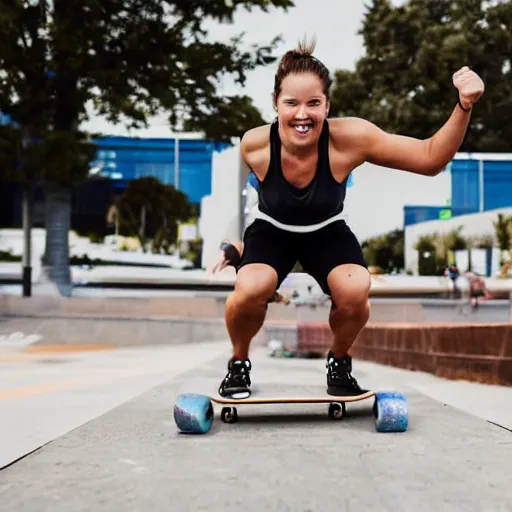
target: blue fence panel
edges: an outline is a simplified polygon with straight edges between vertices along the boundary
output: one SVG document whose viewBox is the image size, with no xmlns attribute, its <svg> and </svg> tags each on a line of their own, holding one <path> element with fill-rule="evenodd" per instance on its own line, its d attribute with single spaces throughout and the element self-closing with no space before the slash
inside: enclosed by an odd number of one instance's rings
<svg viewBox="0 0 512 512">
<path fill-rule="evenodd" d="M 479 184 L 478 161 L 474 160 L 457 160 L 452 162 L 451 169 L 452 201 L 452 207 L 464 209 L 471 212 L 479 211 L 479 205 L 480 201 L 479 194 Z"/>
<path fill-rule="evenodd" d="M 498 208 L 508 207 L 512 207 L 512 162 L 508 161 L 484 161 L 484 206 L 485 210 L 490 210 Z"/>
</svg>

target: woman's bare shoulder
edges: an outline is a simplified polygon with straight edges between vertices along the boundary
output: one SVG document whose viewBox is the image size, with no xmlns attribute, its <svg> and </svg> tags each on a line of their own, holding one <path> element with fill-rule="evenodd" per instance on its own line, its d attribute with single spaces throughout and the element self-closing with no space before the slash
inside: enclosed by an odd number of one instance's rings
<svg viewBox="0 0 512 512">
<path fill-rule="evenodd" d="M 248 130 L 243 136 L 241 142 L 241 147 L 242 155 L 244 156 L 251 152 L 258 151 L 265 148 L 269 144 L 270 136 L 270 125 L 264 125 Z"/>
</svg>

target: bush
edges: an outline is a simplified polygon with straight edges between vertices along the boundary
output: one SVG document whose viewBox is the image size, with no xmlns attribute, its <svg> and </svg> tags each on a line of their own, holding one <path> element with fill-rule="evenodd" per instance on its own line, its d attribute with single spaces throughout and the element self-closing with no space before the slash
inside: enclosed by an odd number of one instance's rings
<svg viewBox="0 0 512 512">
<path fill-rule="evenodd" d="M 96 233 L 89 233 L 89 235 L 88 237 L 91 243 L 98 244 L 102 244 L 104 241 L 105 235 Z"/>
<path fill-rule="evenodd" d="M 438 266 L 437 261 L 437 253 L 435 243 L 435 235 L 423 235 L 418 240 L 414 248 L 418 251 L 418 267 L 419 275 L 436 275 Z"/>
<path fill-rule="evenodd" d="M 1 251 L 0 249 L 0 261 L 5 262 L 21 262 L 23 257 L 19 256 L 13 255 L 11 251 Z"/>
<path fill-rule="evenodd" d="M 399 271 L 404 268 L 404 230 L 394 230 L 383 235 L 367 239 L 361 244 L 364 256 L 369 266 L 381 268 L 384 273 L 390 273 L 396 270 Z"/>
<path fill-rule="evenodd" d="M 203 239 L 199 238 L 188 242 L 188 251 L 182 256 L 186 259 L 190 260 L 193 264 L 193 268 L 196 269 L 201 268 L 202 253 L 203 245 Z"/>
</svg>

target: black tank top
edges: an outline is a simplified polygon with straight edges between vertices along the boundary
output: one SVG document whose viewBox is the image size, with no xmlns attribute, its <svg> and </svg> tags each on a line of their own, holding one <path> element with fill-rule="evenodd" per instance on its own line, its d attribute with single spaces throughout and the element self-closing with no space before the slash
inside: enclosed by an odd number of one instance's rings
<svg viewBox="0 0 512 512">
<path fill-rule="evenodd" d="M 284 224 L 304 226 L 319 223 L 343 211 L 346 189 L 348 178 L 341 183 L 335 180 L 330 169 L 329 154 L 329 127 L 326 119 L 324 123 L 318 144 L 318 160 L 314 179 L 304 188 L 298 188 L 289 183 L 283 175 L 281 163 L 281 142 L 278 131 L 278 125 L 277 121 L 271 125 L 270 134 L 270 140 L 271 156 L 268 170 L 264 180 L 258 183 L 258 190 L 259 208 L 263 213 Z"/>
</svg>

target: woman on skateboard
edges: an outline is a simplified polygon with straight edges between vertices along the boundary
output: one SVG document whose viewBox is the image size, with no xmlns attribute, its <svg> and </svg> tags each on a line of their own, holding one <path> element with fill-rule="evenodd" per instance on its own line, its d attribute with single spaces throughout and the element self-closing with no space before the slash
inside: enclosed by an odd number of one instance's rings
<svg viewBox="0 0 512 512">
<path fill-rule="evenodd" d="M 427 176 L 434 176 L 441 172 L 457 152 L 465 136 L 473 104 L 483 95 L 484 87 L 481 77 L 465 66 L 453 74 L 453 84 L 458 93 L 458 99 L 448 120 L 435 134 L 423 140 L 387 133 L 368 121 L 358 118 L 328 118 L 331 81 L 328 69 L 313 55 L 314 41 L 310 44 L 303 42 L 282 57 L 275 77 L 273 97 L 277 118 L 272 124 L 257 127 L 245 133 L 240 144 L 241 157 L 258 180 L 258 207 L 254 222 L 245 230 L 243 252 L 238 267 L 234 291 L 227 299 L 225 320 L 233 348 L 227 374 L 220 384 L 219 393 L 223 396 L 246 398 L 251 392 L 249 348 L 252 339 L 262 327 L 269 301 L 298 260 L 332 300 L 329 322 L 333 335 L 333 345 L 327 356 L 327 392 L 333 395 L 357 395 L 365 392 L 352 375 L 351 361 L 347 353 L 369 318 L 370 275 L 358 241 L 342 217 L 347 181 L 351 172 L 365 162 Z"/>
</svg>

